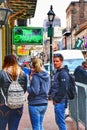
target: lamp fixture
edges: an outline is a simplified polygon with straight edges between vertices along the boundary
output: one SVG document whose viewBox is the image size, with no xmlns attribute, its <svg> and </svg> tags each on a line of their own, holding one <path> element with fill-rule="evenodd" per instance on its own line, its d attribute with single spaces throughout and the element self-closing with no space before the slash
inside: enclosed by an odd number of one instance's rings
<svg viewBox="0 0 87 130">
<path fill-rule="evenodd" d="M 52 4 L 50 7 L 50 11 L 47 13 L 48 17 L 49 23 L 52 24 L 54 20 L 55 14 L 53 10 Z"/>
<path fill-rule="evenodd" d="M 13 11 L 7 7 L 6 0 L 0 0 L 0 27 L 2 28 L 7 22 L 9 16 Z"/>
</svg>

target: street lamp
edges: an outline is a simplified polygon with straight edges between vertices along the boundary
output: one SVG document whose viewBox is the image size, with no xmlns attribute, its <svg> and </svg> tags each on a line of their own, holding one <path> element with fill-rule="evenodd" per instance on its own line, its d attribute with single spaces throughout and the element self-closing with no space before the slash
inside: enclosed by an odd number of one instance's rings
<svg viewBox="0 0 87 130">
<path fill-rule="evenodd" d="M 10 14 L 12 13 L 12 10 L 7 7 L 6 2 L 5 0 L 0 0 L 0 27 L 3 27 L 6 23 Z"/>
<path fill-rule="evenodd" d="M 48 37 L 50 37 L 50 73 L 51 81 L 52 81 L 52 43 L 53 31 L 53 27 L 52 27 L 55 16 L 55 13 L 54 13 L 52 5 L 50 7 L 50 11 L 47 13 L 50 26 L 48 29 Z M 52 82 L 51 82 L 51 83 L 52 83 Z"/>
</svg>

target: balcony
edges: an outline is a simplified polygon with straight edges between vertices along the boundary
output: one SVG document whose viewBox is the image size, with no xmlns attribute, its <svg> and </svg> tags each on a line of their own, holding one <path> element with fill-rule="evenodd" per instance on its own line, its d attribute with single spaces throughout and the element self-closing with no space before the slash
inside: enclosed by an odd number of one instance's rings
<svg viewBox="0 0 87 130">
<path fill-rule="evenodd" d="M 65 28 L 64 30 L 63 28 L 62 34 L 63 36 L 67 36 L 67 38 L 70 34 L 71 36 L 71 29 L 69 28 Z"/>
</svg>

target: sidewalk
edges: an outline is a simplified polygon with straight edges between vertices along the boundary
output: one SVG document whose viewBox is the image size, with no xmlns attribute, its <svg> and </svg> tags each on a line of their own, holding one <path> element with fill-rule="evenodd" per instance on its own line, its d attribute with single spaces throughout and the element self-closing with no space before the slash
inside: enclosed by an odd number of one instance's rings
<svg viewBox="0 0 87 130">
<path fill-rule="evenodd" d="M 54 113 L 52 101 L 49 101 L 48 107 L 46 112 L 44 120 L 44 125 L 43 123 L 44 127 L 44 130 L 58 130 L 58 128 L 55 122 L 54 115 Z M 31 125 L 28 112 L 28 106 L 27 101 L 24 106 L 24 112 L 20 122 L 19 129 L 17 130 L 32 130 L 31 127 L 32 129 Z M 77 130 L 76 127 L 76 125 L 73 119 L 69 117 L 66 118 L 67 130 Z M 85 130 L 85 129 L 81 123 L 79 125 L 79 130 Z"/>
</svg>

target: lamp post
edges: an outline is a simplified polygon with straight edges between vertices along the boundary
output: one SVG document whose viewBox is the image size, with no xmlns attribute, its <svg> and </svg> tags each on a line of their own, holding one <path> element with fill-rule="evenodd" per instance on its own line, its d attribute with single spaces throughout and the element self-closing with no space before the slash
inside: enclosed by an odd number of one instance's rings
<svg viewBox="0 0 87 130">
<path fill-rule="evenodd" d="M 7 7 L 6 2 L 5 0 L 0 0 L 0 27 L 2 28 L 6 23 L 10 14 L 12 13 L 12 10 Z"/>
<path fill-rule="evenodd" d="M 53 27 L 52 27 L 55 15 L 55 13 L 54 13 L 52 5 L 50 7 L 50 11 L 47 13 L 50 26 L 48 29 L 48 37 L 50 37 L 50 71 L 51 83 L 52 85 L 52 43 L 53 31 Z"/>
</svg>

